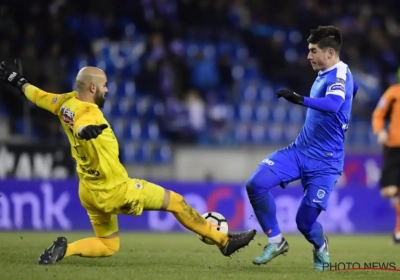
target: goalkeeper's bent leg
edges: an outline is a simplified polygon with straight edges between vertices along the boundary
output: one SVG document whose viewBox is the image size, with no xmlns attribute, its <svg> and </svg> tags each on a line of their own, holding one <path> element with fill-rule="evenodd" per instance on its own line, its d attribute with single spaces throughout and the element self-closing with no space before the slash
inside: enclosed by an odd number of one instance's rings
<svg viewBox="0 0 400 280">
<path fill-rule="evenodd" d="M 92 237 L 79 240 L 76 241 L 67 245 L 67 249 L 64 257 L 74 256 L 89 257 L 106 257 L 114 255 L 118 251 L 120 247 L 120 240 L 119 235 L 117 215 L 102 214 L 89 212 L 89 214 L 91 221 L 96 237 Z"/>
<path fill-rule="evenodd" d="M 112 255 L 119 250 L 119 241 L 118 232 L 107 237 L 95 237 L 79 240 L 70 244 L 67 244 L 67 239 L 64 237 L 59 237 L 54 241 L 52 245 L 45 249 L 43 253 L 39 257 L 37 263 L 41 265 L 46 265 L 53 264 L 60 261 L 66 257 L 72 256 L 74 255 L 84 257 L 107 257 Z"/>
<path fill-rule="evenodd" d="M 64 257 L 74 256 L 89 257 L 108 257 L 113 255 L 119 250 L 120 244 L 120 239 L 118 236 L 114 237 L 111 236 L 106 238 L 96 237 L 87 238 L 76 241 L 67 245 L 67 249 Z"/>
<path fill-rule="evenodd" d="M 229 238 L 228 235 L 218 231 L 204 218 L 194 209 L 190 206 L 187 203 L 181 195 L 169 190 L 165 190 L 165 195 L 164 200 L 163 207 L 166 211 L 171 212 L 180 223 L 188 229 L 194 232 L 215 242 L 216 245 L 220 248 L 224 247 L 227 243 Z"/>
</svg>

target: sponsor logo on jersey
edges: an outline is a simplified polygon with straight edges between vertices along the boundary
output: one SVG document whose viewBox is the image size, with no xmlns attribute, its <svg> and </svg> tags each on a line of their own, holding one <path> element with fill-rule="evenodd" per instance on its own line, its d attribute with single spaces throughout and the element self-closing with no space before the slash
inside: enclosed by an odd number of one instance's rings
<svg viewBox="0 0 400 280">
<path fill-rule="evenodd" d="M 267 159 L 262 160 L 262 162 L 267 164 L 271 166 L 272 165 L 274 165 L 274 162 L 271 160 L 267 158 Z"/>
<path fill-rule="evenodd" d="M 73 126 L 74 124 L 74 119 L 75 113 L 68 108 L 69 107 L 63 106 L 62 105 L 60 112 L 61 110 L 61 117 L 64 123 L 70 126 Z"/>
</svg>

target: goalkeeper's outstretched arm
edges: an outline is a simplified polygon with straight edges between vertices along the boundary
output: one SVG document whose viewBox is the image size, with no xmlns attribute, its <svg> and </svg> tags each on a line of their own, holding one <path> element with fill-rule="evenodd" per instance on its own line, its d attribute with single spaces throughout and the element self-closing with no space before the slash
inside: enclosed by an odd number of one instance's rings
<svg viewBox="0 0 400 280">
<path fill-rule="evenodd" d="M 39 107 L 51 112 L 54 114 L 58 114 L 60 108 L 63 103 L 67 100 L 76 96 L 77 94 L 76 92 L 72 92 L 67 94 L 59 94 L 49 93 L 42 90 L 32 85 L 24 78 L 22 64 L 20 59 L 15 59 L 14 64 L 10 64 L 4 61 L 0 63 L 0 79 L 2 82 L 12 86 L 17 89 L 22 91 L 28 99 Z"/>
<path fill-rule="evenodd" d="M 72 92 L 64 94 L 60 94 L 50 93 L 42 90 L 28 83 L 27 83 L 22 86 L 22 90 L 27 98 L 28 99 L 39 107 L 51 112 L 57 115 L 63 103 L 72 98 L 78 94 L 76 92 Z"/>
</svg>

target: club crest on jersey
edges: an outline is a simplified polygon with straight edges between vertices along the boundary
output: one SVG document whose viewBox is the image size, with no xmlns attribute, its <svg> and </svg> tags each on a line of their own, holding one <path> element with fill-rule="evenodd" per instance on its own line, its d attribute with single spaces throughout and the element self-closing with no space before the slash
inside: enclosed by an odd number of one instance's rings
<svg viewBox="0 0 400 280">
<path fill-rule="evenodd" d="M 61 109 L 61 117 L 65 124 L 70 125 L 68 126 L 73 126 L 74 124 L 74 119 L 75 113 L 65 106 L 62 106 Z"/>
<path fill-rule="evenodd" d="M 318 198 L 321 199 L 324 197 L 326 192 L 323 190 L 318 190 L 317 195 Z"/>
</svg>

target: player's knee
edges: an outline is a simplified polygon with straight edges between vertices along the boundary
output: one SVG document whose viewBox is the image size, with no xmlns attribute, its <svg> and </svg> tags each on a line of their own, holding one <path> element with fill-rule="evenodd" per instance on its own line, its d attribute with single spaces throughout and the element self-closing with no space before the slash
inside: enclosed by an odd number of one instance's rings
<svg viewBox="0 0 400 280">
<path fill-rule="evenodd" d="M 257 191 L 261 189 L 262 187 L 261 182 L 262 181 L 258 179 L 257 173 L 255 174 L 253 174 L 246 182 L 246 188 L 247 192 L 249 195 L 257 193 Z"/>
<path fill-rule="evenodd" d="M 177 213 L 182 211 L 185 205 L 187 205 L 187 204 L 183 196 L 179 194 L 172 191 L 170 191 L 170 199 L 167 211 Z"/>
<path fill-rule="evenodd" d="M 112 238 L 100 238 L 100 239 L 104 245 L 108 248 L 108 251 L 107 256 L 111 256 L 115 254 L 115 253 L 119 251 L 120 247 L 120 239 L 119 237 L 116 237 Z"/>
<path fill-rule="evenodd" d="M 394 197 L 398 195 L 398 187 L 396 186 L 388 186 L 382 189 L 381 190 L 381 196 L 385 198 L 390 198 Z"/>
<path fill-rule="evenodd" d="M 249 178 L 246 182 L 246 190 L 248 194 L 250 194 L 254 193 L 254 185 L 251 179 L 253 178 Z"/>
<path fill-rule="evenodd" d="M 269 180 L 268 176 L 267 174 L 262 174 L 259 172 L 257 172 L 251 176 L 247 181 L 246 184 L 246 188 L 248 195 L 256 195 L 269 190 L 270 189 L 268 181 Z M 267 175 L 267 176 L 263 176 L 266 175 Z"/>
</svg>

